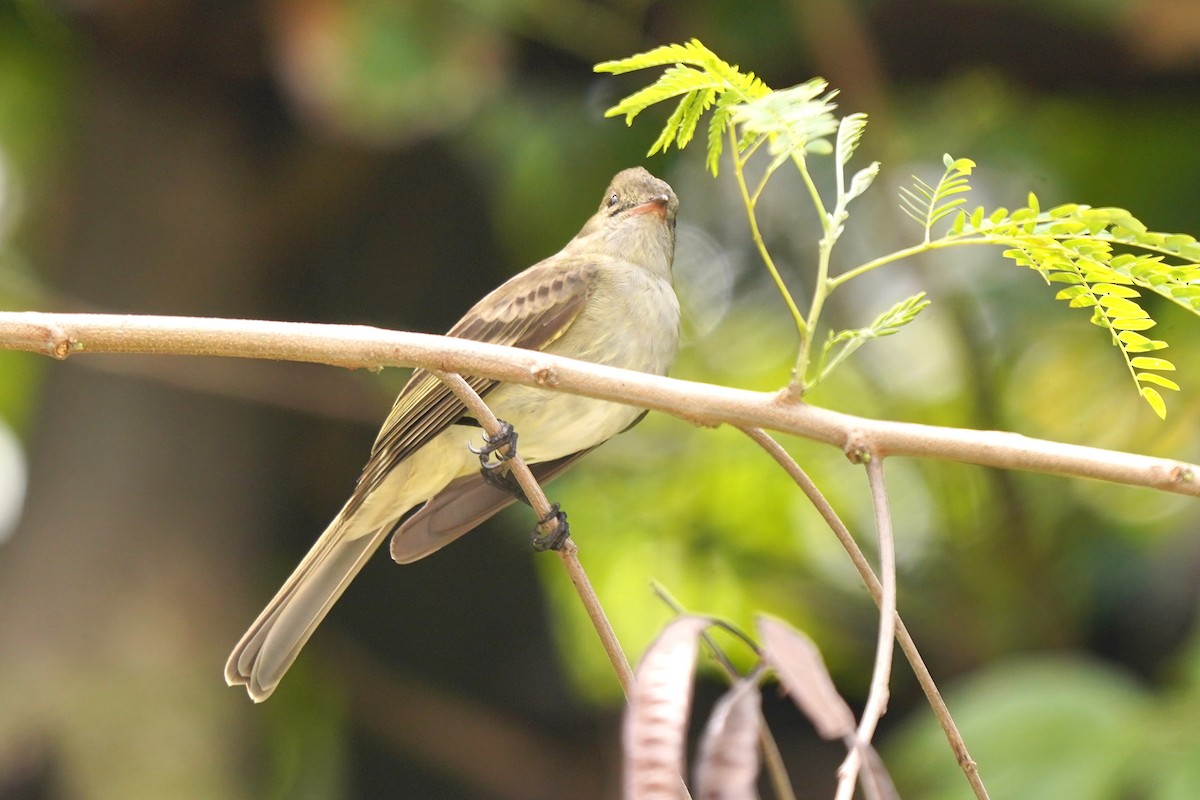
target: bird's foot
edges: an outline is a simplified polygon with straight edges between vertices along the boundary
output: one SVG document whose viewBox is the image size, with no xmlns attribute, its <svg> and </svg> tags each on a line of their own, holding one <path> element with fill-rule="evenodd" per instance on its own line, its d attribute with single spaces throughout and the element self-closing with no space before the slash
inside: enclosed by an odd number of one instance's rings
<svg viewBox="0 0 1200 800">
<path fill-rule="evenodd" d="M 517 478 L 507 466 L 502 469 L 496 468 L 501 465 L 483 464 L 480 470 L 481 476 L 485 483 L 510 495 L 527 505 L 530 505 Z"/>
<path fill-rule="evenodd" d="M 471 452 L 479 456 L 481 467 L 485 474 L 497 469 L 517 455 L 516 447 L 518 436 L 514 428 L 510 423 L 500 420 L 500 430 L 494 435 L 485 434 L 483 447 L 478 448 L 468 445 Z"/>
<path fill-rule="evenodd" d="M 553 503 L 549 514 L 538 522 L 531 539 L 535 551 L 557 550 L 561 549 L 569 537 L 570 532 L 566 513 L 561 510 L 559 503 Z"/>
</svg>

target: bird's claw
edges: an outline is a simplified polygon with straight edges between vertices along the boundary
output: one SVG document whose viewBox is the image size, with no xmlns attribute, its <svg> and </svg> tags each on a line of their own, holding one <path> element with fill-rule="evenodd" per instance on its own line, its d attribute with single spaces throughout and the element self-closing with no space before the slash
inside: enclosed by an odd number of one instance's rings
<svg viewBox="0 0 1200 800">
<path fill-rule="evenodd" d="M 570 532 L 566 513 L 562 511 L 558 503 L 552 503 L 549 515 L 538 521 L 531 539 L 535 551 L 557 550 L 561 549 L 569 537 Z"/>
<path fill-rule="evenodd" d="M 516 447 L 518 435 L 511 423 L 500 420 L 500 430 L 494 435 L 485 434 L 483 447 L 477 448 L 468 444 L 468 449 L 479 457 L 481 468 L 486 474 L 501 467 L 504 463 L 517 455 Z"/>
</svg>

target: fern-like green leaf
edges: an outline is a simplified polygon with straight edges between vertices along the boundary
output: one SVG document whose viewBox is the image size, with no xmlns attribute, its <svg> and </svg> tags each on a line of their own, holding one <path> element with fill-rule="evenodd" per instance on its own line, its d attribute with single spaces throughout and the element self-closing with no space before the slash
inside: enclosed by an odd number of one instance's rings
<svg viewBox="0 0 1200 800">
<path fill-rule="evenodd" d="M 715 95 L 715 89 L 711 88 L 704 90 L 695 90 L 688 92 L 667 121 L 658 138 L 650 148 L 649 155 L 667 150 L 673 141 L 680 150 L 692 140 L 699 119 L 711 104 Z"/>
<path fill-rule="evenodd" d="M 1056 298 L 1067 302 L 1070 307 L 1091 309 L 1090 322 L 1109 331 L 1113 343 L 1121 352 L 1140 395 L 1160 418 L 1165 418 L 1166 406 L 1160 392 L 1147 384 L 1178 390 L 1178 384 L 1146 370 L 1170 371 L 1175 368 L 1168 360 L 1137 354 L 1164 349 L 1169 345 L 1164 341 L 1151 339 L 1138 332 L 1154 327 L 1156 323 L 1139 303 L 1141 296 L 1136 281 L 1113 268 L 1111 241 L 1084 236 L 1062 239 L 1040 234 L 1038 229 L 1048 229 L 1046 218 L 1032 205 L 995 224 L 993 229 L 1017 246 L 1006 250 L 1004 254 L 1021 265 L 1037 270 L 1049 283 L 1069 284 L 1056 293 Z"/>
<path fill-rule="evenodd" d="M 711 88 L 704 91 L 693 93 L 681 106 L 687 105 L 687 109 L 679 125 L 677 136 L 677 148 L 681 150 L 689 144 L 693 138 L 698 124 L 701 117 L 712 105 L 716 96 L 716 90 Z"/>
<path fill-rule="evenodd" d="M 927 244 L 931 239 L 931 229 L 934 224 L 949 215 L 966 202 L 965 198 L 957 198 L 953 196 L 970 191 L 968 177 L 976 165 L 969 159 L 954 159 L 947 154 L 943 158 L 945 171 L 934 187 L 914 175 L 914 188 L 901 188 L 901 205 L 902 211 L 924 228 L 924 240 Z M 982 219 L 982 209 L 978 209 L 979 219 L 973 214 L 970 219 L 971 228 L 978 227 Z M 956 219 L 951 230 L 966 228 L 966 219 L 961 222 Z"/>
<path fill-rule="evenodd" d="M 866 127 L 867 115 L 860 113 L 854 113 L 842 118 L 838 127 L 835 148 L 837 190 L 838 198 L 836 216 L 844 217 L 849 202 L 864 193 L 878 174 L 880 167 L 879 162 L 874 162 L 867 167 L 860 170 L 852 177 L 848 188 L 845 182 L 845 168 L 856 150 Z M 845 219 L 834 219 L 834 226 L 840 226 Z"/>
<path fill-rule="evenodd" d="M 825 93 L 828 83 L 819 78 L 814 78 L 800 85 L 770 93 L 739 105 L 734 112 L 734 121 L 742 126 L 744 133 L 769 137 L 769 149 L 773 154 L 788 153 L 801 155 L 807 152 L 831 152 L 828 137 L 838 131 L 838 122 L 831 112 L 837 107 L 832 101 L 837 92 Z"/>
<path fill-rule="evenodd" d="M 645 52 L 622 59 L 607 61 L 594 66 L 594 71 L 615 74 L 622 74 L 633 71 L 671 64 L 687 63 L 701 65 L 721 60 L 697 39 L 692 39 L 689 43 L 664 45 Z"/>
<path fill-rule="evenodd" d="M 835 150 L 838 165 L 843 167 L 848 164 L 859 144 L 867 123 L 867 115 L 863 113 L 852 113 L 841 119 L 838 127 Z"/>
<path fill-rule="evenodd" d="M 921 311 L 930 305 L 930 301 L 926 300 L 924 292 L 920 292 L 897 303 L 879 315 L 865 328 L 844 330 L 836 333 L 830 332 L 824 347 L 815 376 L 807 385 L 811 388 L 827 376 L 841 363 L 868 341 L 894 334 L 913 321 Z"/>
<path fill-rule="evenodd" d="M 733 109 L 738 101 L 731 95 L 721 95 L 716 102 L 709 120 L 706 166 L 714 177 L 718 175 L 720 157 L 723 151 L 726 129 L 732 122 Z"/>
<path fill-rule="evenodd" d="M 685 65 L 676 65 L 667 69 L 656 82 L 626 97 L 615 106 L 606 110 L 605 117 L 625 116 L 626 125 L 631 125 L 636 116 L 650 106 L 682 94 L 687 94 L 721 87 L 723 82 L 704 72 Z"/>
<path fill-rule="evenodd" d="M 733 121 L 733 112 L 736 107 L 771 94 L 770 88 L 753 74 L 741 72 L 738 67 L 722 60 L 694 38 L 689 43 L 668 45 L 622 59 L 597 64 L 594 71 L 620 74 L 652 67 L 668 67 L 654 83 L 630 95 L 605 112 L 607 116 L 624 116 L 627 124 L 652 105 L 683 95 L 650 150 L 650 154 L 666 150 L 673 143 L 679 148 L 685 147 L 693 138 L 701 116 L 711 108 L 713 112 L 709 125 L 707 167 L 716 175 L 724 143 L 724 133 Z"/>
</svg>

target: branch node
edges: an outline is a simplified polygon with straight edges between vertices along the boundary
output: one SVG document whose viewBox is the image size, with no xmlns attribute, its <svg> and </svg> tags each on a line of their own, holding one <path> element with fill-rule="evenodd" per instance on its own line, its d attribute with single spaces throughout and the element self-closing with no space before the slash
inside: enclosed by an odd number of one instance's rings
<svg viewBox="0 0 1200 800">
<path fill-rule="evenodd" d="M 54 322 L 37 322 L 27 323 L 27 328 L 37 332 L 29 338 L 40 339 L 42 343 L 40 349 L 44 354 L 59 360 L 64 360 L 75 351 L 83 350 L 83 345 L 69 334 L 66 328 Z"/>
<path fill-rule="evenodd" d="M 559 382 L 559 376 L 557 370 L 551 367 L 539 367 L 535 366 L 531 369 L 531 373 L 538 385 L 552 387 L 557 386 Z"/>
<path fill-rule="evenodd" d="M 805 388 L 802 382 L 794 381 L 778 391 L 776 395 L 776 400 L 783 404 L 790 405 L 802 403 Z"/>
<path fill-rule="evenodd" d="M 852 428 L 848 432 L 843 446 L 843 450 L 847 458 L 854 464 L 868 464 L 875 455 L 869 439 L 862 431 L 856 428 Z"/>
<path fill-rule="evenodd" d="M 83 350 L 82 344 L 76 341 L 71 340 L 63 330 L 53 330 L 51 335 L 54 336 L 53 345 L 49 355 L 59 360 L 64 360 L 74 351 Z"/>
</svg>

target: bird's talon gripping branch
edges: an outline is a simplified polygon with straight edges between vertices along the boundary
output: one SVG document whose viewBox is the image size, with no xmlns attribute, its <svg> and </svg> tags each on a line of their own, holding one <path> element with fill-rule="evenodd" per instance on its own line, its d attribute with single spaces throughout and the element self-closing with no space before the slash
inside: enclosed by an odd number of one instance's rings
<svg viewBox="0 0 1200 800">
<path fill-rule="evenodd" d="M 481 476 L 485 483 L 514 497 L 528 506 L 530 503 L 516 477 L 510 469 L 497 469 L 493 465 L 483 464 L 480 470 Z"/>
<path fill-rule="evenodd" d="M 518 435 L 514 428 L 510 423 L 500 420 L 500 430 L 494 435 L 485 434 L 483 447 L 478 448 L 468 445 L 471 452 L 479 456 L 481 468 L 486 473 L 497 469 L 517 455 L 516 447 Z"/>
<path fill-rule="evenodd" d="M 540 552 L 548 550 L 560 550 L 570 535 L 570 532 L 566 513 L 562 511 L 558 503 L 553 503 L 549 514 L 537 523 L 532 539 L 533 548 Z"/>
</svg>

